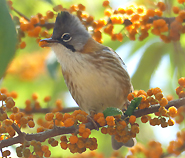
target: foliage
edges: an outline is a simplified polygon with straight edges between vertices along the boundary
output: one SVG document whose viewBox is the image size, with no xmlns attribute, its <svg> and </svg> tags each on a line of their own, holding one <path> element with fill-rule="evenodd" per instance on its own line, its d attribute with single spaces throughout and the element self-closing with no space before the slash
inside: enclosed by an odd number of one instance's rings
<svg viewBox="0 0 185 158">
<path fill-rule="evenodd" d="M 140 0 L 135 4 L 128 5 L 125 7 L 113 8 L 114 1 L 104 0 L 101 6 L 99 1 L 94 1 L 92 7 L 89 1 L 69 2 L 67 1 L 62 5 L 53 0 L 39 1 L 34 1 L 34 6 L 42 5 L 44 7 L 33 7 L 33 3 L 26 1 L 21 2 L 8 0 L 1 0 L 0 5 L 1 21 L 0 28 L 1 41 L 0 48 L 0 77 L 4 76 L 2 83 L 1 91 L 0 98 L 2 105 L 0 108 L 0 140 L 0 148 L 4 157 L 10 156 L 10 151 L 3 148 L 16 144 L 21 143 L 16 149 L 16 153 L 18 157 L 41 157 L 62 156 L 57 154 L 58 149 L 62 151 L 66 150 L 69 153 L 84 153 L 76 156 L 93 157 L 101 157 L 102 155 L 97 152 L 84 152 L 87 150 L 98 150 L 111 145 L 99 141 L 102 137 L 107 139 L 107 135 L 114 135 L 116 140 L 126 143 L 130 139 L 134 138 L 140 134 L 143 135 L 141 128 L 148 128 L 147 123 L 151 126 L 159 125 L 163 128 L 177 124 L 182 124 L 185 112 L 184 106 L 185 102 L 185 66 L 184 62 L 185 56 L 184 50 L 185 16 L 184 0 L 179 0 L 160 2 L 148 1 L 149 3 Z M 96 114 L 89 119 L 88 114 L 76 107 L 65 107 L 65 103 L 57 99 L 64 97 L 60 94 L 67 89 L 65 85 L 56 60 L 47 49 L 39 48 L 45 45 L 39 39 L 51 37 L 55 19 L 58 13 L 66 10 L 77 16 L 88 30 L 90 30 L 92 37 L 98 42 L 109 46 L 115 50 L 124 43 L 132 43 L 131 51 L 127 54 L 127 60 L 137 53 L 137 51 L 145 46 L 137 68 L 132 78 L 133 85 L 136 90 L 128 95 L 128 100 L 133 102 L 128 107 L 127 116 L 121 115 L 123 113 L 117 110 L 110 114 L 110 111 Z M 146 157 L 162 157 L 183 155 L 185 138 L 185 133 L 183 129 L 177 133 L 177 139 L 170 142 L 166 149 L 161 143 L 154 141 L 142 142 L 129 149 L 131 151 L 129 156 L 126 148 L 122 149 L 125 153 L 113 152 L 111 157 L 122 157 L 127 154 L 127 158 L 134 158 L 139 156 Z M 177 84 L 177 77 L 179 86 L 175 90 L 172 88 L 170 93 L 176 93 L 176 96 L 164 96 L 163 91 L 158 87 L 154 88 L 150 88 L 150 80 L 164 56 L 169 56 L 170 60 L 169 67 L 170 71 L 168 75 L 170 79 L 174 77 Z M 110 157 L 111 150 L 103 149 L 105 155 Z M 92 130 L 101 128 L 101 132 L 97 131 L 95 136 Z M 140 100 L 136 104 L 132 105 L 139 96 Z M 9 12 L 6 5 L 6 1 L 9 8 Z M 49 55 L 50 60 L 46 61 Z M 14 57 L 13 62 L 9 61 Z M 37 94 L 32 92 L 37 90 Z M 174 101 L 174 97 L 179 99 Z"/>
</svg>

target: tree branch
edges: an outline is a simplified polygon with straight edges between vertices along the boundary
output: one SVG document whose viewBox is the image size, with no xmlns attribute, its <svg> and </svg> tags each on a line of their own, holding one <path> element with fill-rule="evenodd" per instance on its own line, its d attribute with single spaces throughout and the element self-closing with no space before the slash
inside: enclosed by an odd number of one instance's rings
<svg viewBox="0 0 185 158">
<path fill-rule="evenodd" d="M 42 142 L 51 137 L 55 137 L 56 136 L 65 134 L 74 133 L 78 130 L 78 126 L 64 127 L 60 127 L 56 126 L 52 129 L 47 129 L 46 131 L 34 134 L 26 134 L 21 132 L 21 135 L 19 135 L 16 137 L 7 139 L 0 141 L 0 149 L 5 147 L 13 145 L 13 144 L 22 143 L 24 142 L 24 140 L 30 141 L 33 140 L 41 141 Z M 133 114 L 134 115 L 137 117 L 141 117 L 141 116 L 157 112 L 160 106 L 161 105 L 157 104 L 145 109 L 143 109 L 135 110 Z M 185 105 L 185 98 L 181 98 L 181 99 L 170 101 L 166 106 L 167 109 L 172 106 L 174 106 L 177 108 L 179 108 L 181 106 Z M 86 128 L 88 128 L 91 130 L 101 127 L 98 123 L 96 128 L 92 122 L 89 122 L 85 124 L 86 126 Z M 67 108 L 65 109 L 66 111 L 69 109 L 69 110 L 74 109 L 72 108 Z M 78 107 L 73 108 L 75 109 Z"/>
<path fill-rule="evenodd" d="M 19 109 L 20 111 L 26 113 L 26 114 L 39 113 L 47 113 L 52 112 L 53 109 L 51 108 L 43 108 L 36 110 L 38 109 L 33 108 L 31 111 L 27 111 L 24 109 Z M 72 112 L 76 110 L 79 110 L 81 108 L 77 107 L 67 107 L 69 108 L 64 108 L 60 111 L 58 112 L 67 113 Z"/>
<path fill-rule="evenodd" d="M 160 105 L 158 104 L 154 104 L 156 105 L 153 105 L 148 108 L 143 109 L 135 110 L 133 114 L 134 115 L 137 117 L 141 117 L 141 116 L 153 113 L 158 112 L 158 110 L 160 107 Z M 185 98 L 180 98 L 180 99 L 169 101 L 167 105 L 164 107 L 167 109 L 171 107 L 172 106 L 177 107 L 175 108 L 179 108 L 181 106 L 185 105 Z"/>
</svg>

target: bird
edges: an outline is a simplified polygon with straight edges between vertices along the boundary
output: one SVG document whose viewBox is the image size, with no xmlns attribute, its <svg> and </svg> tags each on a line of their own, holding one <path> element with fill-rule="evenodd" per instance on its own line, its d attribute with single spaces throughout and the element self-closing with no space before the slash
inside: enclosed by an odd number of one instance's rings
<svg viewBox="0 0 185 158">
<path fill-rule="evenodd" d="M 93 117 L 93 115 L 97 113 L 102 112 L 109 107 L 114 107 L 122 109 L 127 101 L 127 95 L 131 92 L 132 88 L 131 80 L 129 75 L 126 69 L 126 65 L 122 60 L 117 53 L 110 48 L 101 44 L 94 40 L 90 34 L 82 23 L 78 17 L 72 14 L 67 11 L 63 11 L 57 15 L 53 31 L 51 38 L 42 39 L 41 42 L 44 42 L 46 47 L 51 47 L 55 54 L 59 63 L 60 63 L 64 79 L 67 86 L 73 98 L 81 109 Z M 130 147 L 135 146 L 135 139 L 130 139 L 127 143 L 117 142 L 112 135 L 112 146 L 114 150 L 117 150 L 123 146 Z"/>
</svg>

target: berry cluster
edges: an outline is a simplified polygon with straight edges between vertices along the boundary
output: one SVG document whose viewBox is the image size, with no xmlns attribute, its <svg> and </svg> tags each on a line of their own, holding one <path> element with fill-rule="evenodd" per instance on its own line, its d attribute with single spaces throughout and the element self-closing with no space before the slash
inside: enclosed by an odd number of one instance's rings
<svg viewBox="0 0 185 158">
<path fill-rule="evenodd" d="M 50 151 L 48 146 L 46 145 L 42 145 L 41 142 L 33 140 L 31 141 L 25 141 L 24 144 L 16 148 L 16 152 L 18 157 L 22 157 L 24 156 L 26 158 L 42 157 L 44 156 L 45 157 L 50 157 L 51 153 L 51 151 Z M 30 148 L 32 145 L 33 151 L 31 152 Z"/>
<path fill-rule="evenodd" d="M 66 150 L 68 147 L 70 151 L 72 153 L 81 153 L 86 151 L 86 148 L 90 148 L 88 149 L 93 150 L 97 149 L 97 142 L 96 138 L 88 138 L 78 137 L 74 135 L 73 135 L 69 137 L 69 141 L 66 136 L 63 136 L 60 138 L 61 142 L 60 144 L 61 148 Z"/>
<path fill-rule="evenodd" d="M 121 119 L 121 115 L 118 115 L 114 117 L 112 116 L 108 116 L 105 118 L 103 113 L 99 113 L 94 115 L 94 120 L 100 124 L 102 126 L 108 125 L 107 127 L 103 127 L 101 128 L 101 132 L 104 134 L 115 135 L 115 139 L 119 142 L 121 142 L 125 143 L 132 138 L 136 137 L 136 134 L 139 133 L 139 126 L 136 122 L 135 124 L 136 119 L 137 118 L 133 115 L 130 116 L 128 122 L 124 120 Z"/>
<path fill-rule="evenodd" d="M 183 131 L 177 133 L 177 139 L 175 140 L 170 142 L 167 148 L 167 152 L 165 154 L 164 152 L 162 148 L 162 147 L 161 143 L 154 141 L 149 141 L 147 145 L 145 146 L 139 143 L 137 143 L 135 147 L 130 148 L 131 154 L 132 155 L 128 155 L 127 158 L 135 158 L 140 155 L 142 154 L 143 156 L 141 157 L 145 157 L 156 158 L 162 157 L 166 155 L 170 155 L 172 154 L 176 156 L 180 155 L 183 151 L 183 149 L 185 138 L 185 132 Z"/>
<path fill-rule="evenodd" d="M 179 85 L 176 89 L 176 94 L 180 97 L 178 98 L 182 98 L 185 97 L 185 77 L 181 77 L 178 81 Z"/>
<path fill-rule="evenodd" d="M 57 14 L 55 13 L 66 10 L 71 13 L 75 13 L 85 26 L 88 29 L 93 27 L 92 35 L 95 40 L 101 43 L 103 42 L 102 37 L 102 33 L 105 33 L 109 35 L 113 41 L 117 40 L 121 42 L 126 35 L 131 40 L 136 40 L 137 37 L 141 41 L 148 37 L 150 32 L 155 35 L 160 37 L 164 42 L 168 43 L 172 41 L 178 41 L 180 38 L 180 34 L 185 33 L 185 26 L 181 24 L 183 24 L 185 17 L 185 11 L 180 9 L 178 6 L 173 6 L 172 11 L 176 17 L 170 19 L 162 16 L 166 9 L 167 8 L 163 2 L 158 2 L 155 9 L 147 9 L 143 6 L 131 5 L 124 8 L 112 9 L 108 0 L 104 0 L 102 5 L 105 8 L 104 13 L 105 17 L 97 20 L 91 15 L 85 12 L 86 8 L 83 4 L 71 5 L 68 9 L 63 7 L 62 5 L 58 5 L 53 8 L 53 11 L 47 11 L 44 15 L 40 13 L 36 15 L 31 17 L 30 19 L 23 16 L 19 17 L 13 17 L 17 25 L 19 25 L 20 29 L 18 29 L 19 45 L 21 49 L 25 48 L 26 44 L 22 39 L 25 35 L 25 33 L 30 37 L 36 38 L 38 43 L 42 37 L 50 37 L 51 35 L 48 30 L 54 27 L 53 23 L 51 22 Z M 119 31 L 115 31 L 114 26 L 117 25 L 126 25 Z M 8 1 L 9 6 L 13 11 L 18 12 L 12 5 L 12 1 Z M 179 4 L 184 4 L 184 2 L 178 1 Z M 42 46 L 42 44 L 39 45 Z"/>
<path fill-rule="evenodd" d="M 131 101 L 134 97 L 142 97 L 142 100 L 139 106 L 139 109 L 142 109 L 151 107 L 151 105 L 158 104 L 160 105 L 159 110 L 160 111 L 155 113 L 155 115 L 158 117 L 152 118 L 148 115 L 145 115 L 141 117 L 141 121 L 144 123 L 148 122 L 149 121 L 151 126 L 160 125 L 164 128 L 168 126 L 172 126 L 174 125 L 174 121 L 170 118 L 172 117 L 175 117 L 177 113 L 177 109 L 173 106 L 171 107 L 167 110 L 165 107 L 168 103 L 168 99 L 171 99 L 171 97 L 165 98 L 162 93 L 162 91 L 160 88 L 156 87 L 157 88 L 152 88 L 150 89 L 146 92 L 143 90 L 136 91 L 132 93 L 129 94 L 127 98 Z M 168 120 L 167 122 L 166 118 L 167 116 Z"/>
</svg>

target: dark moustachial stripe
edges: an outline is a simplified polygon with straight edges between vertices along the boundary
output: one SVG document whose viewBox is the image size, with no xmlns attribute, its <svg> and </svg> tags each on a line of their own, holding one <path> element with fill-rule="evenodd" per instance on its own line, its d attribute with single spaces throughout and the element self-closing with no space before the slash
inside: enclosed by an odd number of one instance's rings
<svg viewBox="0 0 185 158">
<path fill-rule="evenodd" d="M 75 52 L 76 51 L 73 46 L 65 43 L 63 43 L 64 46 L 69 49 L 73 52 Z"/>
<path fill-rule="evenodd" d="M 68 49 L 69 49 L 73 52 L 75 52 L 76 51 L 74 47 L 73 46 L 66 43 L 60 39 L 58 39 L 58 43 L 62 44 L 64 46 Z"/>
</svg>

